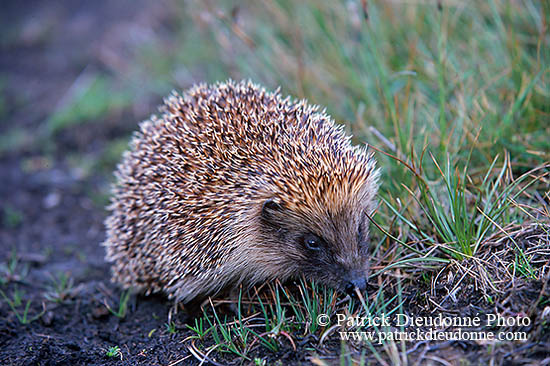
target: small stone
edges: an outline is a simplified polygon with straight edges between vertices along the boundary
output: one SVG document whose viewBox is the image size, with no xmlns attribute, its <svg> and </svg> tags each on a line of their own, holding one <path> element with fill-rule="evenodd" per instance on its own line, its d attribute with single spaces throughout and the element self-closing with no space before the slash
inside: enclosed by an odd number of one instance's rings
<svg viewBox="0 0 550 366">
<path fill-rule="evenodd" d="M 104 306 L 99 306 L 92 309 L 92 316 L 97 319 L 102 318 L 108 315 L 109 315 L 109 310 Z"/>
<path fill-rule="evenodd" d="M 46 326 L 48 326 L 52 325 L 54 318 L 55 317 L 53 311 L 47 311 L 41 318 L 42 323 Z"/>
<path fill-rule="evenodd" d="M 44 207 L 47 209 L 51 209 L 57 206 L 58 206 L 61 201 L 61 195 L 57 192 L 51 192 L 44 198 L 43 203 Z"/>
</svg>

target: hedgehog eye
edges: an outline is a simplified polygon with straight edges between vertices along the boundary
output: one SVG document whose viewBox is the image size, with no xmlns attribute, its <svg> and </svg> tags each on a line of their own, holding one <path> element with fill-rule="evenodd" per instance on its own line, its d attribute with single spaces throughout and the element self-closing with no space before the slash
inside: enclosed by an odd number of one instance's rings
<svg viewBox="0 0 550 366">
<path fill-rule="evenodd" d="M 305 247 L 310 250 L 315 251 L 319 251 L 321 248 L 323 241 L 322 239 L 315 235 L 311 233 L 305 235 L 303 239 Z"/>
</svg>

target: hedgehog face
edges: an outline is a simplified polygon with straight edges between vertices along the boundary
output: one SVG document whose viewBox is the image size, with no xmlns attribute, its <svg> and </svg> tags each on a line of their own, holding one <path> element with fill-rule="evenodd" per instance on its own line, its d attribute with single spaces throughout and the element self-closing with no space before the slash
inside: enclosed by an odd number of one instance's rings
<svg viewBox="0 0 550 366">
<path fill-rule="evenodd" d="M 279 266 L 292 273 L 294 278 L 301 275 L 339 290 L 354 294 L 356 287 L 363 291 L 366 287 L 369 266 L 368 253 L 368 219 L 367 214 L 371 213 L 370 205 L 364 206 L 357 202 L 351 203 L 336 211 L 319 207 L 315 210 L 306 209 L 302 206 L 293 206 L 267 199 L 263 206 L 262 213 L 262 220 L 267 244 L 272 248 L 277 248 L 278 253 L 285 253 L 284 263 L 280 263 L 281 256 L 279 255 Z"/>
</svg>

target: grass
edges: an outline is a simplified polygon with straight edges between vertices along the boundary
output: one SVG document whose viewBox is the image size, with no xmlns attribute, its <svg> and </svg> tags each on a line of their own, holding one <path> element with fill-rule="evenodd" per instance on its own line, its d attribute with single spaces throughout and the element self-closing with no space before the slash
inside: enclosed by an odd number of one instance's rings
<svg viewBox="0 0 550 366">
<path fill-rule="evenodd" d="M 22 212 L 15 208 L 8 205 L 7 205 L 3 207 L 3 225 L 8 228 L 15 228 L 19 226 L 22 222 L 24 217 Z"/>
<path fill-rule="evenodd" d="M 337 334 L 335 326 L 336 322 L 335 314 L 343 312 L 351 316 L 380 316 L 384 313 L 390 315 L 394 314 L 399 308 L 400 300 L 398 296 L 388 299 L 384 299 L 384 293 L 381 289 L 370 304 L 365 298 L 358 302 L 349 299 L 342 304 L 337 305 L 338 296 L 333 290 L 302 280 L 293 288 L 283 287 L 280 283 L 270 284 L 266 288 L 254 290 L 238 299 L 236 315 L 227 317 L 220 316 L 219 303 L 211 302 L 201 317 L 195 318 L 193 326 L 186 325 L 194 334 L 187 339 L 199 340 L 199 344 L 193 343 L 195 355 L 199 360 L 208 360 L 208 355 L 214 352 L 232 354 L 246 360 L 252 360 L 254 355 L 263 350 L 269 353 L 276 353 L 284 346 L 296 350 L 297 344 L 313 337 L 312 347 L 323 343 L 332 335 Z M 326 324 L 320 324 L 318 320 L 321 314 L 327 314 L 331 320 Z M 383 358 L 370 342 L 368 346 L 381 361 Z M 351 325 L 343 329 L 359 331 L 364 330 Z M 244 296 L 247 300 L 245 304 L 241 300 Z M 297 298 L 291 294 L 301 294 Z"/>
<path fill-rule="evenodd" d="M 119 357 L 122 361 L 122 354 L 120 348 L 117 346 L 111 346 L 105 351 L 105 355 L 110 358 L 112 358 Z"/>
<path fill-rule="evenodd" d="M 85 69 L 69 89 L 64 98 L 62 98 L 55 110 L 48 120 L 46 124 L 48 134 L 53 134 L 76 124 L 80 124 L 93 121 L 99 118 L 103 118 L 107 115 L 128 106 L 131 97 L 122 91 L 117 91 L 113 79 L 98 73 Z"/>
<path fill-rule="evenodd" d="M 105 305 L 109 312 L 117 317 L 122 319 L 126 316 L 128 309 L 128 302 L 130 298 L 130 290 L 124 290 L 126 291 L 122 291 L 118 302 L 118 307 L 115 309 L 105 302 Z"/>
<path fill-rule="evenodd" d="M 10 255 L 4 263 L 0 263 L 0 285 L 5 285 L 11 282 L 23 281 L 29 272 L 29 268 L 27 264 L 21 264 L 18 258 L 15 248 L 11 250 Z"/>
<path fill-rule="evenodd" d="M 177 332 L 176 323 L 172 321 L 169 321 L 169 322 L 165 324 L 166 330 L 169 334 L 175 334 Z"/>
<path fill-rule="evenodd" d="M 0 295 L 8 305 L 18 320 L 22 325 L 27 325 L 34 321 L 38 319 L 45 313 L 45 308 L 40 312 L 36 314 L 31 316 L 29 312 L 32 301 L 31 300 L 27 300 L 22 310 L 21 309 L 23 302 L 23 293 L 16 288 L 13 292 L 11 299 L 4 291 L 0 290 Z"/>
<path fill-rule="evenodd" d="M 204 322 L 205 324 L 205 319 L 202 317 L 198 317 L 194 319 L 194 325 L 192 325 L 186 324 L 186 327 L 190 330 L 195 333 L 194 338 L 201 340 L 204 339 L 204 338 L 208 331 L 208 329 L 205 329 Z"/>
<path fill-rule="evenodd" d="M 181 22 L 195 22 L 190 34 L 182 37 L 182 47 L 164 58 L 156 78 L 169 84 L 164 72 L 178 61 L 190 69 L 204 61 L 207 82 L 227 78 L 250 78 L 272 89 L 281 84 L 283 92 L 321 104 L 353 134 L 356 143 L 368 142 L 374 148 L 383 171 L 379 210 L 373 220 L 373 258 L 381 258 L 371 278 L 401 270 L 427 284 L 433 284 L 435 271 L 456 262 L 467 268 L 470 262 L 481 263 L 493 242 L 504 236 L 514 243 L 510 228 L 512 224 L 549 223 L 548 211 L 536 209 L 541 202 L 549 203 L 548 182 L 550 153 L 550 38 L 548 31 L 550 15 L 547 3 L 534 1 L 442 2 L 439 8 L 435 3 L 367 2 L 338 2 L 320 3 L 312 1 L 294 2 L 282 0 L 275 2 L 247 2 L 246 6 L 233 2 L 218 4 L 193 2 L 181 7 Z M 343 310 L 338 295 L 314 284 L 301 283 L 294 294 L 278 287 L 269 291 L 269 298 L 255 297 L 242 315 L 241 303 L 236 319 L 222 319 L 213 306 L 192 328 L 207 352 L 230 352 L 249 359 L 255 346 L 274 352 L 290 337 L 293 341 L 305 335 L 313 335 L 321 339 L 330 328 L 321 327 L 312 320 L 322 313 L 332 315 Z M 403 292 L 399 281 L 392 295 L 382 287 L 359 304 L 349 301 L 345 308 L 351 314 L 372 314 L 402 311 Z M 516 278 L 540 279 L 541 272 L 522 246 L 512 244 L 512 259 L 502 266 Z M 383 347 L 368 346 L 378 361 L 404 362 L 405 344 L 388 341 Z M 342 344 L 343 363 L 353 361 L 364 365 L 364 356 L 353 352 L 353 345 Z M 491 268 L 486 274 L 490 285 L 498 282 Z M 499 295 L 486 293 L 486 300 L 494 304 Z M 200 50 L 189 55 L 189 49 Z M 197 38 L 202 46 L 196 49 Z"/>
<path fill-rule="evenodd" d="M 58 303 L 61 303 L 67 300 L 71 295 L 73 289 L 74 281 L 67 273 L 61 273 L 56 276 L 51 274 L 51 280 L 48 286 L 46 294 L 44 295 L 47 300 Z"/>
<path fill-rule="evenodd" d="M 404 163 L 414 175 L 418 191 L 414 192 L 409 187 L 402 185 L 415 204 L 403 210 L 384 199 L 382 200 L 390 210 L 403 224 L 408 226 L 421 239 L 433 244 L 441 245 L 450 256 L 457 259 L 474 256 L 484 240 L 506 223 L 523 219 L 519 213 L 512 215 L 508 214 L 514 201 L 538 179 L 531 179 L 530 183 L 524 184 L 530 178 L 531 172 L 521 175 L 512 182 L 507 182 L 505 176 L 512 176 L 510 169 L 508 158 L 504 159 L 500 168 L 496 167 L 498 155 L 493 161 L 487 171 L 475 186 L 467 183 L 475 181 L 467 174 L 468 168 L 467 163 L 460 172 L 457 166 L 452 164 L 448 158 L 443 169 L 430 153 L 432 164 L 436 167 L 438 174 L 433 180 L 422 173 L 423 166 L 421 161 L 418 168 Z M 420 210 L 422 217 L 430 226 L 412 223 L 417 219 L 411 209 Z"/>
</svg>

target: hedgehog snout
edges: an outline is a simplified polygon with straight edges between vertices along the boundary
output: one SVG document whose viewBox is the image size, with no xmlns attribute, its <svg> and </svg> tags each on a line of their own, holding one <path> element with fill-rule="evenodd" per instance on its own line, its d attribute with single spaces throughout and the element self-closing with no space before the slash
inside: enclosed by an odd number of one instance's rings
<svg viewBox="0 0 550 366">
<path fill-rule="evenodd" d="M 345 281 L 343 285 L 345 293 L 351 295 L 355 295 L 356 288 L 363 292 L 366 289 L 368 276 L 368 271 L 360 270 L 356 270 L 350 272 Z"/>
<path fill-rule="evenodd" d="M 355 295 L 355 290 L 356 288 L 360 290 L 360 291 L 364 291 L 366 289 L 367 281 L 367 277 L 365 276 L 361 276 L 363 277 L 358 277 L 351 280 L 346 283 L 345 288 L 345 292 L 350 295 Z"/>
</svg>

